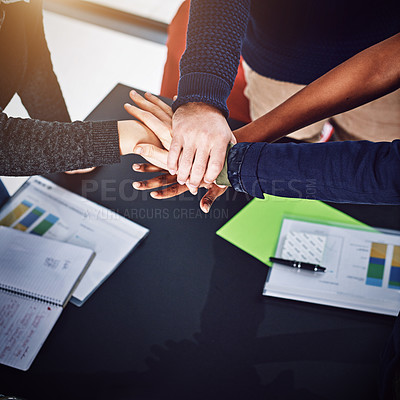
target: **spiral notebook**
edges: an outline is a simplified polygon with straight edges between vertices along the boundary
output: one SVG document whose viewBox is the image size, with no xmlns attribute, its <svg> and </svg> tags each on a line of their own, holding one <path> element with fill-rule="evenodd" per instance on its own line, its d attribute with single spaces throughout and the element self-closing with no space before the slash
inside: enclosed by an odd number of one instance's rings
<svg viewBox="0 0 400 400">
<path fill-rule="evenodd" d="M 68 244 L 21 232 L 15 229 L 0 227 L 0 363 L 26 371 L 32 363 L 70 298 L 74 289 L 94 257 L 92 250 Z"/>
<path fill-rule="evenodd" d="M 0 226 L 5 226 L 41 237 L 71 244 L 93 250 L 96 256 L 82 280 L 75 290 L 71 299 L 72 304 L 80 306 L 86 301 L 115 270 L 130 253 L 149 233 L 148 229 L 120 215 L 113 211 L 93 202 L 66 189 L 41 176 L 33 176 L 16 192 L 0 210 Z M 83 193 L 87 189 L 83 185 Z"/>
</svg>

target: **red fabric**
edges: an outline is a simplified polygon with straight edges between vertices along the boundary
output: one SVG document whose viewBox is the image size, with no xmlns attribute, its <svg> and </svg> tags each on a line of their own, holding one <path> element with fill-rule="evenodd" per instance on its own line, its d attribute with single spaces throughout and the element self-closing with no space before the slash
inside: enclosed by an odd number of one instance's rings
<svg viewBox="0 0 400 400">
<path fill-rule="evenodd" d="M 179 78 L 179 62 L 186 46 L 186 34 L 189 16 L 190 0 L 185 0 L 179 8 L 168 29 L 167 50 L 168 48 L 167 59 L 165 65 L 160 94 L 165 97 L 172 98 L 177 94 Z M 250 122 L 249 108 L 249 104 L 247 99 L 243 93 L 246 84 L 241 58 L 237 75 L 230 95 L 227 102 L 228 108 L 230 112 L 230 117 L 243 122 Z"/>
</svg>

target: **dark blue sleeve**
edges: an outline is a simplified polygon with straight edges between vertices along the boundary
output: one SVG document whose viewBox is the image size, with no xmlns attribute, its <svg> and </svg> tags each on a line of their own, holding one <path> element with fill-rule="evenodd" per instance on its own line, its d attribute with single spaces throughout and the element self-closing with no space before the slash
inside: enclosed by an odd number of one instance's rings
<svg viewBox="0 0 400 400">
<path fill-rule="evenodd" d="M 180 79 L 178 89 L 178 98 L 173 104 L 174 111 L 180 106 L 189 102 L 204 102 L 221 110 L 227 118 L 228 112 L 226 102 L 232 88 L 237 72 L 243 42 L 247 26 L 250 10 L 250 0 L 191 0 L 186 49 L 180 63 Z"/>
<path fill-rule="evenodd" d="M 239 143 L 232 148 L 228 156 L 228 177 L 233 187 L 238 191 L 246 192 L 255 197 L 262 198 L 264 193 L 278 196 L 296 198 L 315 199 L 340 203 L 387 204 L 400 204 L 400 139 L 392 142 L 375 143 L 366 141 L 346 142 L 336 142 L 316 144 L 305 144 L 284 143 L 280 144 L 254 143 Z"/>
</svg>

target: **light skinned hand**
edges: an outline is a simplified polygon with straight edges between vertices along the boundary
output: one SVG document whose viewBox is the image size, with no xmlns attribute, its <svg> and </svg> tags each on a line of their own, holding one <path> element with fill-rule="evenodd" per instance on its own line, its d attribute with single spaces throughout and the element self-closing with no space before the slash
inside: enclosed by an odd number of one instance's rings
<svg viewBox="0 0 400 400">
<path fill-rule="evenodd" d="M 124 106 L 125 110 L 140 121 L 147 127 L 152 130 L 163 146 L 154 145 L 150 143 L 142 144 L 134 149 L 134 153 L 139 154 L 146 158 L 149 162 L 165 170 L 168 153 L 167 151 L 170 147 L 171 142 L 172 114 L 171 108 L 161 100 L 155 96 L 149 93 L 145 93 L 145 98 L 133 90 L 129 93 L 131 98 L 139 107 L 126 103 Z"/>
<path fill-rule="evenodd" d="M 178 108 L 173 116 L 172 123 L 172 141 L 170 146 L 167 164 L 170 174 L 177 174 L 177 181 L 181 184 L 185 184 L 189 179 L 189 187 L 193 189 L 199 188 L 200 182 L 213 183 L 223 168 L 225 159 L 226 149 L 229 142 L 234 140 L 234 137 L 225 118 L 221 112 L 216 108 L 204 103 L 188 103 Z"/>
<path fill-rule="evenodd" d="M 87 168 L 80 169 L 69 171 L 65 171 L 66 174 L 71 174 L 69 175 L 77 174 L 81 174 L 88 173 L 94 170 L 97 167 L 91 167 Z"/>
<path fill-rule="evenodd" d="M 153 145 L 153 146 L 162 147 L 161 143 L 157 136 L 144 124 L 139 121 L 129 120 L 125 120 L 123 121 L 118 121 L 117 126 L 119 138 L 119 142 L 120 152 L 121 155 L 132 154 L 134 149 L 138 144 L 145 143 Z M 66 171 L 67 174 L 76 174 L 87 173 L 95 169 L 95 167 L 91 167 L 89 168 L 79 169 L 71 171 Z"/>
<path fill-rule="evenodd" d="M 134 164 L 133 169 L 138 172 L 167 172 L 167 163 L 168 153 L 165 149 L 169 149 L 171 144 L 172 111 L 170 107 L 157 97 L 151 94 L 146 93 L 144 98 L 134 91 L 131 91 L 130 97 L 140 108 L 129 104 L 125 104 L 125 109 L 133 116 L 142 122 L 154 132 L 165 148 L 163 149 L 159 146 L 150 144 L 141 144 L 135 148 L 134 152 L 143 156 L 143 157 L 152 164 Z M 151 196 L 157 199 L 164 199 L 180 195 L 188 190 L 187 186 L 178 184 L 176 176 L 166 174 L 141 182 L 136 182 L 132 185 L 139 190 L 143 190 L 159 188 L 159 190 L 151 193 Z M 227 188 L 221 188 L 214 184 L 206 184 L 203 182 L 201 187 L 207 187 L 208 191 L 203 197 L 200 202 L 200 207 L 204 212 L 208 212 L 215 199 L 224 193 Z M 192 195 L 197 193 L 197 189 L 191 189 Z M 162 189 L 161 188 L 167 185 L 172 185 Z"/>
</svg>

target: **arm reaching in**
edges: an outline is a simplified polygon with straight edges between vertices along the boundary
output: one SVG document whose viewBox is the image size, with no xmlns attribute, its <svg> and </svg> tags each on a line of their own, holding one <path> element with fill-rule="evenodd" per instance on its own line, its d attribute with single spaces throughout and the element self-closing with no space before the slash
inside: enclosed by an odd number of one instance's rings
<svg viewBox="0 0 400 400">
<path fill-rule="evenodd" d="M 131 120 L 119 121 L 82 122 L 78 121 L 70 123 L 64 122 L 49 122 L 30 119 L 10 118 L 4 113 L 0 113 L 0 175 L 16 176 L 49 173 L 116 163 L 120 161 L 120 155 L 132 153 L 135 146 L 139 143 L 150 143 L 161 147 L 160 142 L 154 134 L 140 122 Z"/>
<path fill-rule="evenodd" d="M 263 141 L 272 142 L 296 130 L 325 118 L 350 110 L 391 92 L 400 87 L 400 33 L 371 47 L 356 55 L 310 84 L 273 110 L 249 124 L 234 132 L 238 142 L 258 142 Z"/>
<path fill-rule="evenodd" d="M 265 193 L 287 197 L 309 197 L 307 187 L 311 184 L 312 193 L 311 198 L 328 201 L 341 202 L 383 204 L 400 204 L 400 182 L 398 172 L 400 168 L 400 141 L 396 140 L 391 143 L 351 142 L 339 142 L 316 144 L 287 144 L 241 143 L 231 149 L 227 157 L 227 173 L 229 181 L 236 190 L 249 193 L 260 198 Z M 251 124 L 236 131 L 238 141 L 258 141 L 273 139 L 333 114 L 346 111 L 400 88 L 400 33 L 358 54 L 314 82 L 270 112 Z"/>
<path fill-rule="evenodd" d="M 192 193 L 196 193 L 197 188 L 202 180 L 209 184 L 215 180 L 222 168 L 227 145 L 233 138 L 226 120 L 228 113 L 226 102 L 233 85 L 239 63 L 243 39 L 245 35 L 250 12 L 250 0 L 191 0 L 189 23 L 187 33 L 186 49 L 180 63 L 180 76 L 177 99 L 173 105 L 174 114 L 172 128 L 172 141 L 167 164 L 171 174 L 177 173 L 178 182 L 182 184 L 187 182 Z"/>
<path fill-rule="evenodd" d="M 311 144 L 307 143 L 298 144 L 290 143 L 239 143 L 229 151 L 227 165 L 227 173 L 230 183 L 235 190 L 260 198 L 265 194 L 284 197 L 312 199 L 339 203 L 382 204 L 400 204 L 400 139 L 392 142 L 384 142 L 376 143 L 365 141 L 353 141 L 318 143 Z"/>
</svg>

